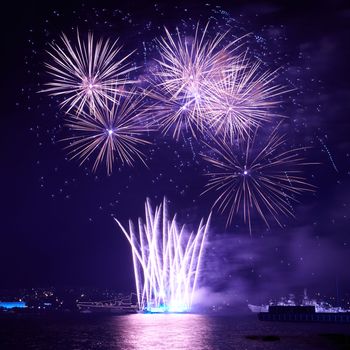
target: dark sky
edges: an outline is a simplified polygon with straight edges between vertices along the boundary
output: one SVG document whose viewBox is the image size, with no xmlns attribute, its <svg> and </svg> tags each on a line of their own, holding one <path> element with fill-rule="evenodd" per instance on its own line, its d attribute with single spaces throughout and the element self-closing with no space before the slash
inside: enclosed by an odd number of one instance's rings
<svg viewBox="0 0 350 350">
<path fill-rule="evenodd" d="M 47 42 L 76 26 L 83 30 L 90 29 L 108 36 L 120 36 L 126 47 L 141 46 L 141 35 L 147 22 L 155 23 L 153 31 L 144 33 L 145 42 L 162 33 L 156 26 L 179 24 L 190 17 L 195 22 L 208 18 L 208 13 L 218 5 L 237 21 L 237 35 L 247 31 L 262 34 L 266 42 L 266 58 L 272 66 L 289 64 L 290 68 L 283 73 L 299 88 L 295 103 L 287 102 L 286 110 L 290 117 L 294 142 L 313 145 L 310 160 L 323 163 L 311 169 L 308 175 L 317 187 L 316 194 L 303 196 L 295 207 L 296 220 L 285 220 L 283 230 L 275 224 L 267 231 L 258 220 L 251 237 L 245 225 L 238 223 L 225 231 L 225 219 L 215 212 L 207 250 L 202 286 L 213 286 L 202 293 L 225 293 L 241 300 L 248 298 L 259 300 L 291 291 L 300 293 L 303 287 L 329 296 L 334 295 L 336 277 L 343 296 L 350 293 L 350 279 L 345 267 L 350 263 L 349 219 L 350 171 L 349 109 L 350 105 L 349 66 L 350 8 L 340 1 L 290 1 L 233 1 L 226 3 L 212 3 L 208 6 L 191 5 L 188 1 L 154 5 L 148 1 L 119 6 L 117 2 L 67 2 L 63 1 L 11 3 L 2 16 L 1 60 L 2 103 L 1 170 L 0 288 L 39 286 L 87 286 L 110 287 L 127 291 L 134 288 L 129 247 L 114 223 L 111 213 L 125 222 L 129 217 L 135 219 L 142 214 L 144 200 L 149 195 L 155 204 L 165 195 L 170 200 L 172 210 L 179 212 L 181 219 L 194 225 L 203 216 L 208 215 L 213 197 L 199 197 L 206 180 L 202 175 L 203 165 L 188 140 L 182 144 L 160 136 L 155 136 L 156 145 L 149 148 L 148 170 L 138 163 L 134 168 L 116 167 L 112 176 L 107 177 L 103 168 L 92 174 L 89 165 L 80 167 L 73 161 L 68 162 L 62 146 L 57 140 L 63 137 L 57 101 L 36 92 L 47 77 L 42 66 Z M 126 24 L 119 18 L 128 13 L 133 23 Z M 110 16 L 114 9 L 121 9 L 124 15 Z M 140 32 L 135 36 L 129 28 Z"/>
</svg>

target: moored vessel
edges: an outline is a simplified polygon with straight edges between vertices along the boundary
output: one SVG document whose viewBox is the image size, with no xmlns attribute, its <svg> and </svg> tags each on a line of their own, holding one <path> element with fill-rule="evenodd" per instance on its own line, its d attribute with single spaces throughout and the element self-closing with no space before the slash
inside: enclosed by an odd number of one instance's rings
<svg viewBox="0 0 350 350">
<path fill-rule="evenodd" d="M 119 314 L 123 314 L 138 313 L 138 305 L 132 302 L 132 294 L 125 298 L 104 301 L 90 302 L 81 302 L 77 303 L 78 310 L 82 313 L 100 313 Z"/>
<path fill-rule="evenodd" d="M 308 298 L 306 290 L 304 290 L 304 296 L 302 301 L 299 305 L 294 301 L 294 296 L 290 295 L 287 299 L 285 298 L 276 303 L 271 302 L 267 305 L 256 306 L 256 305 L 248 304 L 249 309 L 253 312 L 257 314 L 259 320 L 264 321 L 295 322 L 315 322 L 338 323 L 350 323 L 350 310 L 339 307 L 335 307 L 325 302 L 320 302 Z"/>
</svg>

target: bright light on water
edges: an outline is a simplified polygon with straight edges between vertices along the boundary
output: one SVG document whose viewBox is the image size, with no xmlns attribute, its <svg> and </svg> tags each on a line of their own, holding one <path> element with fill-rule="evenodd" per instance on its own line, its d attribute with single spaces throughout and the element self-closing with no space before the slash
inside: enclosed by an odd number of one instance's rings
<svg viewBox="0 0 350 350">
<path fill-rule="evenodd" d="M 180 303 L 174 302 L 175 303 L 170 303 L 170 305 L 163 305 L 152 307 L 154 306 L 148 306 L 145 308 L 145 312 L 148 313 L 184 313 L 189 311 L 189 307 Z"/>
</svg>

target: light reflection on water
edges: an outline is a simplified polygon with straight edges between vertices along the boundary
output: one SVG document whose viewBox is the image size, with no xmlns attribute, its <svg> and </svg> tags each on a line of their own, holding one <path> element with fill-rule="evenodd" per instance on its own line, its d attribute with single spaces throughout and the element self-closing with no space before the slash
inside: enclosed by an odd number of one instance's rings
<svg viewBox="0 0 350 350">
<path fill-rule="evenodd" d="M 241 350 L 247 349 L 272 350 L 283 350 L 330 349 L 334 350 L 338 348 L 326 338 L 319 336 L 320 333 L 340 332 L 344 332 L 344 326 L 321 324 L 304 324 L 261 322 L 254 317 L 246 318 L 218 317 L 205 315 L 187 314 L 136 314 L 127 316 L 115 317 L 111 324 L 115 347 L 112 349 L 135 350 L 164 350 L 190 349 L 195 350 L 224 350 L 228 349 Z M 281 338 L 276 341 L 268 341 L 248 339 L 249 335 L 263 336 L 268 335 L 276 335 Z"/>
<path fill-rule="evenodd" d="M 210 332 L 208 319 L 205 315 L 183 314 L 136 314 L 123 317 L 122 323 L 120 319 L 116 323 L 117 328 L 120 333 L 119 344 L 121 349 L 131 350 L 158 349 L 168 349 L 172 350 L 181 349 L 208 349 L 208 339 Z"/>
<path fill-rule="evenodd" d="M 53 315 L 29 315 L 21 317 L 6 317 L 0 318 L 0 350 L 8 349 L 63 350 L 88 350 L 92 349 L 105 350 L 176 350 L 180 349 L 201 350 L 225 350 L 229 349 L 240 350 L 251 349 L 258 350 L 325 350 L 346 349 L 350 348 L 350 337 L 345 339 L 346 344 L 341 344 L 335 339 L 320 335 L 327 333 L 350 334 L 349 325 L 296 323 L 259 322 L 255 315 L 241 317 L 186 314 L 137 314 L 120 316 L 92 314 L 88 315 L 70 314 L 55 314 Z M 261 338 L 267 335 L 277 335 L 277 341 L 267 341 Z"/>
</svg>

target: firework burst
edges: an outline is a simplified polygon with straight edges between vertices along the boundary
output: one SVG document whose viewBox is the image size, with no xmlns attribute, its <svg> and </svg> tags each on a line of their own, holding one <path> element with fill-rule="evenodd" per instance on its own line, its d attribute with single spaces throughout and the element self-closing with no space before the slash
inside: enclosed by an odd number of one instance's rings
<svg viewBox="0 0 350 350">
<path fill-rule="evenodd" d="M 145 204 L 145 223 L 140 217 L 136 229 L 131 220 L 127 231 L 117 219 L 115 220 L 130 244 L 132 252 L 138 301 L 140 309 L 150 312 L 183 312 L 190 311 L 200 269 L 200 263 L 205 240 L 209 225 L 210 215 L 206 222 L 202 219 L 199 225 L 197 231 L 187 234 L 185 226 L 179 227 L 175 216 L 169 219 L 167 212 L 166 198 L 154 211 L 148 199 Z"/>
<path fill-rule="evenodd" d="M 184 99 L 180 97 L 176 98 L 172 97 L 164 91 L 159 92 L 152 90 L 154 91 L 147 91 L 146 95 L 156 101 L 158 102 L 149 109 L 154 124 L 160 127 L 164 135 L 171 132 L 174 139 L 178 140 L 183 130 L 189 131 L 196 139 L 198 131 L 203 132 L 206 126 L 203 118 L 198 116 Z"/>
<path fill-rule="evenodd" d="M 192 39 L 182 37 L 178 29 L 177 33 L 177 37 L 173 38 L 169 31 L 165 28 L 166 35 L 158 41 L 161 59 L 157 60 L 159 68 L 155 73 L 151 82 L 153 86 L 150 96 L 160 103 L 154 107 L 155 115 L 158 120 L 164 133 L 167 133 L 173 126 L 173 137 L 178 139 L 183 127 L 189 128 L 194 137 L 196 137 L 196 130 L 202 133 L 205 129 L 204 115 L 206 111 L 204 103 L 208 92 L 208 85 L 212 81 L 219 78 L 222 72 L 232 60 L 233 45 L 242 38 L 236 40 L 225 46 L 223 44 L 223 40 L 226 34 L 218 34 L 211 40 L 206 38 L 209 22 L 200 35 L 199 30 L 198 24 Z"/>
<path fill-rule="evenodd" d="M 113 102 L 106 100 L 103 103 L 103 107 L 98 107 L 93 110 L 93 114 L 82 111 L 78 118 L 76 115 L 71 115 L 68 119 L 67 127 L 74 133 L 74 136 L 66 139 L 70 143 L 67 147 L 70 151 L 71 159 L 75 158 L 79 158 L 82 164 L 90 157 L 95 156 L 95 161 L 93 167 L 94 172 L 101 163 L 106 163 L 107 173 L 111 174 L 115 158 L 118 157 L 121 163 L 131 166 L 138 157 L 145 165 L 144 154 L 138 149 L 143 145 L 150 143 L 142 138 L 142 134 L 150 131 L 144 118 L 144 107 L 142 95 L 136 95 L 135 91 L 132 91 L 125 96 L 117 95 L 113 95 Z"/>
<path fill-rule="evenodd" d="M 132 53 L 119 58 L 121 47 L 117 47 L 117 41 L 112 43 L 108 40 L 101 39 L 96 42 L 92 33 L 88 33 L 87 41 L 83 41 L 80 36 L 78 31 L 76 45 L 72 44 L 64 33 L 61 37 L 62 42 L 61 45 L 54 43 L 50 45 L 51 49 L 48 53 L 52 59 L 52 63 L 45 63 L 48 73 L 52 76 L 53 80 L 45 85 L 48 87 L 40 92 L 46 92 L 54 96 L 62 96 L 65 98 L 61 103 L 61 107 L 67 107 L 67 112 L 73 110 L 79 115 L 86 105 L 91 110 L 103 105 L 106 100 L 111 100 L 114 95 L 124 92 L 118 87 L 133 82 L 127 78 L 128 73 L 137 68 L 130 66 L 127 60 Z"/>
<path fill-rule="evenodd" d="M 225 140 L 232 142 L 236 139 L 248 137 L 250 133 L 263 123 L 271 121 L 274 117 L 282 117 L 275 113 L 274 108 L 281 102 L 277 97 L 286 92 L 284 87 L 273 83 L 275 77 L 277 72 L 261 72 L 261 62 L 250 63 L 246 58 L 246 53 L 242 57 L 237 57 L 233 64 L 226 70 L 221 73 L 220 79 L 212 79 L 207 87 L 209 93 L 206 94 L 205 104 L 206 114 L 206 120 L 209 126 L 213 131 L 215 135 L 222 135 Z"/>
<path fill-rule="evenodd" d="M 213 204 L 221 213 L 228 212 L 227 225 L 231 224 L 235 214 L 243 213 L 244 222 L 248 224 L 251 233 L 251 217 L 253 212 L 257 213 L 269 228 L 268 217 L 269 215 L 281 226 L 279 215 L 294 216 L 292 203 L 297 201 L 296 196 L 306 191 L 314 191 L 314 186 L 310 185 L 302 174 L 302 167 L 312 164 L 306 162 L 303 153 L 305 148 L 285 149 L 285 135 L 279 135 L 276 127 L 264 143 L 258 145 L 256 134 L 244 141 L 245 146 L 241 147 L 225 142 L 214 140 L 214 146 L 208 145 L 213 153 L 212 157 L 203 154 L 203 158 L 211 164 L 215 170 L 207 174 L 210 179 L 204 192 L 213 191 L 219 195 Z"/>
</svg>

